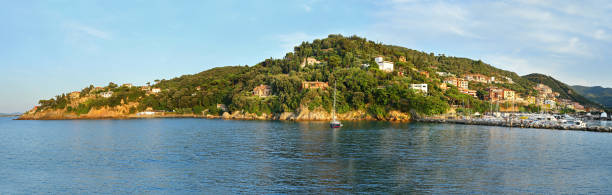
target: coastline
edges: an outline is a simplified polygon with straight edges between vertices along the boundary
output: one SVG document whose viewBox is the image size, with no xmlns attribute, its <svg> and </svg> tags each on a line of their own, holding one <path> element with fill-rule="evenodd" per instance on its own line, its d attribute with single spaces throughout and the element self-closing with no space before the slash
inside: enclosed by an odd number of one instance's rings
<svg viewBox="0 0 612 195">
<path fill-rule="evenodd" d="M 268 114 L 263 114 L 243 113 L 238 111 L 231 114 L 226 112 L 221 115 L 206 115 L 186 114 L 164 113 L 158 113 L 153 115 L 121 114 L 115 113 L 104 115 L 91 115 L 87 114 L 81 115 L 69 114 L 56 112 L 46 113 L 27 113 L 19 116 L 12 120 L 120 120 L 143 119 L 172 118 L 191 118 L 212 119 L 235 120 L 256 120 L 299 121 L 327 121 L 331 120 L 331 116 L 326 112 L 305 110 L 297 113 L 291 112 Z M 369 115 L 362 111 L 353 111 L 338 115 L 338 119 L 344 121 L 378 121 L 401 122 L 410 122 L 443 123 L 488 126 L 496 126 L 518 128 L 529 128 L 559 130 L 569 130 L 599 132 L 605 132 L 612 133 L 612 127 L 595 126 L 577 127 L 572 127 L 556 125 L 536 125 L 518 121 L 516 122 L 489 121 L 465 119 L 447 119 L 436 117 L 414 117 L 408 114 L 395 111 L 391 111 L 386 118 L 377 118 Z"/>
</svg>

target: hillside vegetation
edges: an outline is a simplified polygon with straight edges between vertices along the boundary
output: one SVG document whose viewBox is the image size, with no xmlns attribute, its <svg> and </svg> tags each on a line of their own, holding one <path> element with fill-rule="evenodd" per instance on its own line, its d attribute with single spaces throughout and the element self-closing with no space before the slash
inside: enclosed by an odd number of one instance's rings
<svg viewBox="0 0 612 195">
<path fill-rule="evenodd" d="M 79 100 L 71 98 L 65 93 L 49 100 L 41 100 L 39 110 L 52 109 L 63 109 L 69 112 L 84 114 L 93 109 L 135 103 L 130 113 L 139 112 L 150 109 L 170 112 L 220 115 L 225 111 L 232 113 L 238 111 L 245 113 L 270 114 L 307 110 L 322 109 L 327 111 L 331 110 L 333 83 L 337 83 L 337 113 L 345 113 L 351 111 L 363 111 L 376 118 L 383 118 L 393 111 L 429 115 L 446 113 L 454 105 L 462 105 L 464 110 L 483 112 L 489 110 L 490 104 L 468 95 L 459 92 L 455 86 L 443 91 L 439 86 L 443 78 L 435 72 L 447 72 L 457 75 L 476 73 L 499 78 L 509 77 L 515 82 L 497 83 L 490 85 L 514 90 L 518 93 L 526 96 L 538 93 L 533 89 L 534 83 L 546 82 L 564 95 L 580 102 L 585 102 L 585 98 L 567 91 L 567 86 L 553 79 L 537 80 L 537 76 L 520 77 L 515 73 L 496 68 L 479 60 L 433 54 L 391 45 L 373 42 L 357 36 L 345 37 L 341 35 L 330 35 L 326 38 L 303 43 L 295 47 L 293 52 L 288 53 L 281 59 L 267 59 L 253 66 L 231 66 L 215 68 L 191 75 L 187 75 L 167 80 L 158 80 L 149 87 L 162 89 L 157 94 L 134 87 L 121 86 L 111 83 L 102 89 L 96 89 L 92 86 L 82 89 Z M 394 62 L 395 66 L 393 72 L 382 72 L 374 61 L 376 56 L 383 56 L 386 61 Z M 320 81 L 329 83 L 329 89 L 306 89 L 301 86 L 303 81 Z M 258 85 L 269 85 L 272 95 L 265 97 L 252 95 L 252 90 Z M 424 94 L 410 88 L 410 84 L 428 83 L 428 93 Z M 490 87 L 479 83 L 470 84 L 470 88 L 477 90 L 480 97 L 486 94 L 485 88 Z M 109 98 L 100 97 L 100 92 L 112 91 L 113 95 Z M 313 58 L 318 62 L 301 66 L 306 58 Z"/>
<path fill-rule="evenodd" d="M 601 104 L 607 108 L 612 108 L 612 88 L 605 88 L 600 86 L 590 87 L 575 85 L 570 87 L 583 96 L 597 103 Z"/>
</svg>

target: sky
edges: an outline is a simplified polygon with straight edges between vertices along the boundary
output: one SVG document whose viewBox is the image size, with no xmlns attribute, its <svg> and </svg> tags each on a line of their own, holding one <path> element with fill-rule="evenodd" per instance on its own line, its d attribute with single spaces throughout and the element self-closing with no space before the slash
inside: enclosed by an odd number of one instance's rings
<svg viewBox="0 0 612 195">
<path fill-rule="evenodd" d="M 236 0 L 210 1 L 103 0 L 73 1 L 64 0 L 42 1 L 20 1 L 0 0 L 0 112 L 23 112 L 32 108 L 41 99 L 48 99 L 62 93 L 77 91 L 89 85 L 104 86 L 110 82 L 142 85 L 156 79 L 168 79 L 186 74 L 193 74 L 215 67 L 234 65 L 253 65 L 267 58 L 281 58 L 295 46 L 302 42 L 326 37 L 330 34 L 356 35 L 378 42 L 405 47 L 422 51 L 481 60 L 499 68 L 516 72 L 521 75 L 537 72 L 552 76 L 570 85 L 578 85 L 612 87 L 612 1 L 507 0 L 503 1 L 372 0 L 325 1 L 321 0 L 253 1 Z"/>
</svg>

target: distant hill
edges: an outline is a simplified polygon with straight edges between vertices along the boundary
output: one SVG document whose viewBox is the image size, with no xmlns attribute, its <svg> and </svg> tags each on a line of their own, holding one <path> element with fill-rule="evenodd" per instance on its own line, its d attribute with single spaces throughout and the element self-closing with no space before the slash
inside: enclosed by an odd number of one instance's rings
<svg viewBox="0 0 612 195">
<path fill-rule="evenodd" d="M 571 88 L 585 97 L 593 101 L 601 104 L 608 108 L 612 108 L 612 88 L 606 88 L 599 86 L 589 87 L 577 85 L 571 86 Z"/>
<path fill-rule="evenodd" d="M 22 114 L 20 113 L 0 113 L 0 117 L 14 116 L 18 116 Z"/>
<path fill-rule="evenodd" d="M 553 78 L 553 77 L 537 73 L 526 75 L 522 77 L 532 82 L 544 84 L 550 87 L 554 92 L 558 92 L 560 94 L 560 98 L 564 99 L 568 99 L 579 103 L 586 106 L 595 106 L 599 107 L 599 104 L 586 98 L 572 88 L 566 84 Z"/>
</svg>

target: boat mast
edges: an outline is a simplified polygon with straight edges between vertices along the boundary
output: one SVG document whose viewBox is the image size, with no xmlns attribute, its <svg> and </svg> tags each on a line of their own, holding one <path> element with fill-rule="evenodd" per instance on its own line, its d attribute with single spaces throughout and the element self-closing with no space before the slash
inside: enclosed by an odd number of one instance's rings
<svg viewBox="0 0 612 195">
<path fill-rule="evenodd" d="M 336 121 L 335 111 L 336 101 L 336 80 L 334 80 L 334 90 L 333 103 L 332 116 L 332 120 L 335 121 Z"/>
</svg>

